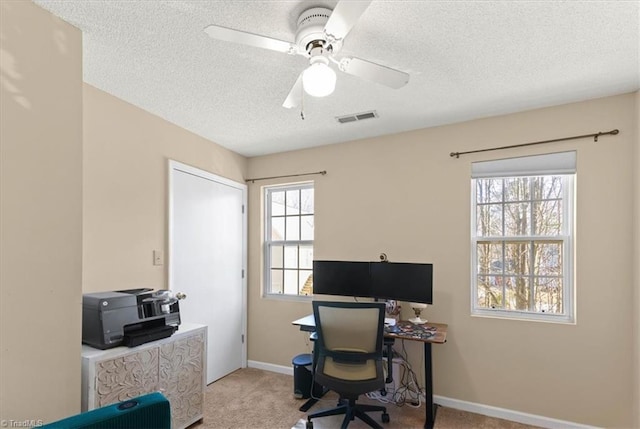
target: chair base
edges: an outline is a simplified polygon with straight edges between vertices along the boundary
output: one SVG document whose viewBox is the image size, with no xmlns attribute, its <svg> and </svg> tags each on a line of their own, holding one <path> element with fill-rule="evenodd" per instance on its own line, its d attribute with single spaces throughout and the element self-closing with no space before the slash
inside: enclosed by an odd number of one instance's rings
<svg viewBox="0 0 640 429">
<path fill-rule="evenodd" d="M 381 425 L 374 421 L 372 417 L 365 413 L 370 412 L 382 412 L 382 421 L 385 423 L 389 422 L 389 416 L 386 410 L 386 407 L 382 406 L 363 404 L 356 404 L 354 399 L 341 399 L 338 406 L 331 409 L 319 411 L 308 415 L 306 429 L 312 429 L 313 427 L 312 419 L 315 418 L 344 414 L 345 416 L 340 429 L 345 429 L 349 426 L 350 421 L 357 417 L 371 427 L 375 429 L 384 429 Z"/>
</svg>

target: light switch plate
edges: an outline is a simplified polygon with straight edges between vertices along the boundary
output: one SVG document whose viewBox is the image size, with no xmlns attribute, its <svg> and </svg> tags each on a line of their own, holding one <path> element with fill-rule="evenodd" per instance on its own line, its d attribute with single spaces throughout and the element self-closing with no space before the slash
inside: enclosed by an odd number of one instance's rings
<svg viewBox="0 0 640 429">
<path fill-rule="evenodd" d="M 157 266 L 160 266 L 164 264 L 163 252 L 160 250 L 154 250 L 153 253 L 153 264 Z"/>
</svg>

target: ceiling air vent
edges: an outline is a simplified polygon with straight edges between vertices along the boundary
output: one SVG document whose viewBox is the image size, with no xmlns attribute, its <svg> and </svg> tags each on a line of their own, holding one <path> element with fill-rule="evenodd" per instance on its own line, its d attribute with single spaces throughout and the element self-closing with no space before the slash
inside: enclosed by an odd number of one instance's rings
<svg viewBox="0 0 640 429">
<path fill-rule="evenodd" d="M 368 119 L 375 118 L 379 117 L 375 111 L 366 112 L 336 117 L 336 120 L 340 123 L 346 123 L 358 121 Z"/>
</svg>

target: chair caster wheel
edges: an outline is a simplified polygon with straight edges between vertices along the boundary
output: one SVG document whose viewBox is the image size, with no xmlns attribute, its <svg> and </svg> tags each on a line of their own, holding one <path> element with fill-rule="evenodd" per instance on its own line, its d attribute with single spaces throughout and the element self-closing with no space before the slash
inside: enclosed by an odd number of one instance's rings
<svg viewBox="0 0 640 429">
<path fill-rule="evenodd" d="M 313 429 L 313 422 L 311 421 L 307 421 L 306 424 L 306 429 Z"/>
<path fill-rule="evenodd" d="M 388 413 L 383 413 L 382 415 L 382 419 L 381 419 L 383 423 L 389 423 L 390 421 L 390 417 Z"/>
</svg>

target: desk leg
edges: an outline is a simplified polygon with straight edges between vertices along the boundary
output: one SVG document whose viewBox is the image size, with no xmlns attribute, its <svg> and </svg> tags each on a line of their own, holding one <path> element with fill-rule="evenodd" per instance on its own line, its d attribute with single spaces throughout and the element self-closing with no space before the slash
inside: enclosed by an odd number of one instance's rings
<svg viewBox="0 0 640 429">
<path fill-rule="evenodd" d="M 393 338 L 389 339 L 385 338 L 384 343 L 386 347 L 387 351 L 387 373 L 388 375 L 385 381 L 386 385 L 393 382 L 392 366 L 393 362 L 393 346 L 395 341 Z M 386 390 L 385 393 L 386 395 Z"/>
<path fill-rule="evenodd" d="M 433 398 L 433 379 L 432 362 L 431 343 L 424 342 L 424 355 L 425 369 L 424 373 L 425 379 L 425 409 L 426 419 L 424 427 L 426 429 L 433 429 L 435 421 L 436 408 L 434 407 Z"/>
</svg>

